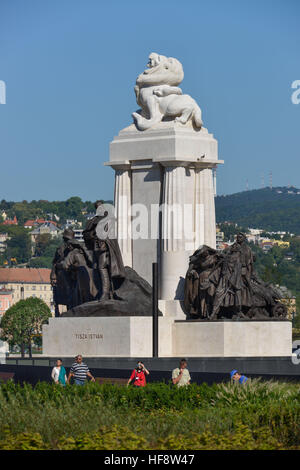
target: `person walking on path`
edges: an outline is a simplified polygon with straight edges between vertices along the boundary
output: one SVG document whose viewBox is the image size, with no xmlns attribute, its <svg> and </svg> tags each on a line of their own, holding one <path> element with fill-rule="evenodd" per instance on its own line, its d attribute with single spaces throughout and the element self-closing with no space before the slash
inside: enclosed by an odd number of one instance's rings
<svg viewBox="0 0 300 470">
<path fill-rule="evenodd" d="M 95 383 L 95 379 L 90 372 L 88 367 L 82 360 L 82 356 L 78 354 L 75 358 L 76 362 L 72 364 L 69 374 L 68 379 L 68 383 L 70 383 L 70 380 L 73 376 L 75 385 L 84 385 L 86 381 L 87 377 L 89 377 L 93 383 L 94 381 Z"/>
<path fill-rule="evenodd" d="M 187 368 L 187 363 L 186 359 L 181 359 L 180 361 L 179 368 L 175 368 L 172 372 L 172 380 L 173 384 L 179 386 L 177 387 L 185 386 L 190 384 L 191 378 L 190 374 Z"/>
<path fill-rule="evenodd" d="M 57 365 L 53 367 L 51 374 L 51 376 L 55 384 L 60 384 L 64 386 L 66 385 L 67 381 L 67 377 L 65 368 L 62 365 L 62 361 L 61 359 L 57 359 L 56 364 Z"/>
<path fill-rule="evenodd" d="M 127 386 L 133 381 L 133 385 L 135 386 L 142 387 L 146 386 L 146 375 L 149 375 L 149 372 L 141 361 L 137 362 L 137 366 L 133 371 L 128 381 Z"/>
</svg>

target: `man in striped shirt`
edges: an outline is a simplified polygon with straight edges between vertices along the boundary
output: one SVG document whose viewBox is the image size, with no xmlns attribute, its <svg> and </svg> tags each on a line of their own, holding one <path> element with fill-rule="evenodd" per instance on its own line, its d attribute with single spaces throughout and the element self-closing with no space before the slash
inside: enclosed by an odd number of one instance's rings
<svg viewBox="0 0 300 470">
<path fill-rule="evenodd" d="M 87 376 L 90 377 L 91 381 L 95 383 L 95 379 L 90 372 L 88 366 L 84 363 L 82 361 L 82 356 L 78 354 L 75 358 L 76 362 L 72 364 L 69 374 L 68 379 L 68 383 L 70 383 L 70 380 L 72 376 L 74 379 L 74 383 L 77 385 L 84 385 L 86 380 Z"/>
</svg>

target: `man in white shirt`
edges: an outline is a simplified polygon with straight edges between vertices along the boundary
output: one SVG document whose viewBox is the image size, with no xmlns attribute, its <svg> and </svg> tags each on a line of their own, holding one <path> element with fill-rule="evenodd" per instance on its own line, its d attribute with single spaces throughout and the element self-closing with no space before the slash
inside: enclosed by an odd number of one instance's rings
<svg viewBox="0 0 300 470">
<path fill-rule="evenodd" d="M 186 359 L 181 359 L 180 363 L 179 368 L 175 368 L 172 372 L 172 380 L 173 384 L 179 386 L 177 387 L 189 385 L 191 380 L 190 374 L 187 368 L 187 363 Z"/>
</svg>

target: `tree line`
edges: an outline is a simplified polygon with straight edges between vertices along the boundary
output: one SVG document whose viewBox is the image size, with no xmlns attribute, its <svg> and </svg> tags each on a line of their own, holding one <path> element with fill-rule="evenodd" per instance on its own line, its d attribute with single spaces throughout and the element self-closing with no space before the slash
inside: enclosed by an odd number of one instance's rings
<svg viewBox="0 0 300 470">
<path fill-rule="evenodd" d="M 295 234 L 300 234 L 300 195 L 296 188 L 290 188 L 280 187 L 278 188 L 267 188 L 242 192 L 226 196 L 219 196 L 215 198 L 216 208 L 216 218 L 218 223 L 229 221 L 243 227 L 259 228 L 271 232 L 283 231 Z"/>
<path fill-rule="evenodd" d="M 65 223 L 67 219 L 76 219 L 84 223 L 85 219 L 84 214 L 94 212 L 94 201 L 83 201 L 79 196 L 74 196 L 64 201 L 58 201 L 36 200 L 29 202 L 25 200 L 18 202 L 2 200 L 0 203 L 0 215 L 3 210 L 10 219 L 16 216 L 20 225 L 24 224 L 28 220 L 39 218 L 44 218 L 56 221 L 55 214 L 59 219 L 59 223 L 61 224 Z M 109 203 L 113 201 L 105 201 Z"/>
</svg>

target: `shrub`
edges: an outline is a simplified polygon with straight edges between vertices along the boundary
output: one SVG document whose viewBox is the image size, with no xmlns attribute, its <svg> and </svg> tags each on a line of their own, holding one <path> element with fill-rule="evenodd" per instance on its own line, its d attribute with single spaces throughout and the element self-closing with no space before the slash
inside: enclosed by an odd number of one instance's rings
<svg viewBox="0 0 300 470">
<path fill-rule="evenodd" d="M 239 449 L 299 448 L 300 444 L 300 394 L 298 384 L 269 381 L 253 380 L 243 386 L 233 383 L 215 384 L 211 386 L 205 384 L 179 388 L 163 383 L 148 384 L 145 388 L 128 387 L 105 384 L 90 383 L 82 387 L 70 386 L 62 387 L 43 382 L 38 383 L 35 387 L 27 384 L 16 384 L 11 381 L 0 386 L 0 449 L 37 449 L 50 448 L 73 449 Z"/>
<path fill-rule="evenodd" d="M 268 428 L 264 427 L 258 429 L 254 432 L 247 426 L 239 422 L 236 428 L 233 432 L 226 432 L 223 434 L 214 434 L 208 430 L 199 435 L 195 434 L 191 435 L 190 437 L 181 435 L 177 436 L 173 435 L 164 440 L 159 440 L 159 449 L 178 450 L 269 450 L 282 449 L 282 444 L 275 439 Z"/>
<path fill-rule="evenodd" d="M 76 438 L 62 438 L 58 443 L 58 448 L 62 450 L 137 450 L 135 449 L 143 450 L 147 448 L 145 439 L 137 435 L 124 426 L 112 426 L 111 428 L 101 427 L 98 432 L 90 433 L 86 433 Z"/>
<path fill-rule="evenodd" d="M 180 434 L 176 436 L 173 434 L 164 439 L 158 439 L 150 441 L 134 433 L 127 428 L 122 426 L 102 427 L 96 432 L 90 433 L 85 433 L 76 437 L 62 437 L 56 444 L 55 448 L 62 450 L 149 450 L 157 449 L 158 450 L 279 450 L 284 449 L 283 445 L 274 438 L 268 428 L 262 427 L 254 431 L 245 425 L 238 423 L 234 431 L 221 434 L 214 434 L 208 430 L 200 434 L 193 433 L 189 436 Z M 45 450 L 51 448 L 49 444 L 45 443 L 39 433 L 22 433 L 14 435 L 7 430 L 5 440 L 0 440 L 0 450 Z"/>
<path fill-rule="evenodd" d="M 5 437 L 0 442 L 0 450 L 44 450 L 49 449 L 49 445 L 45 444 L 40 434 L 36 433 L 26 432 L 15 435 L 10 432 L 7 427 L 5 430 Z"/>
</svg>

